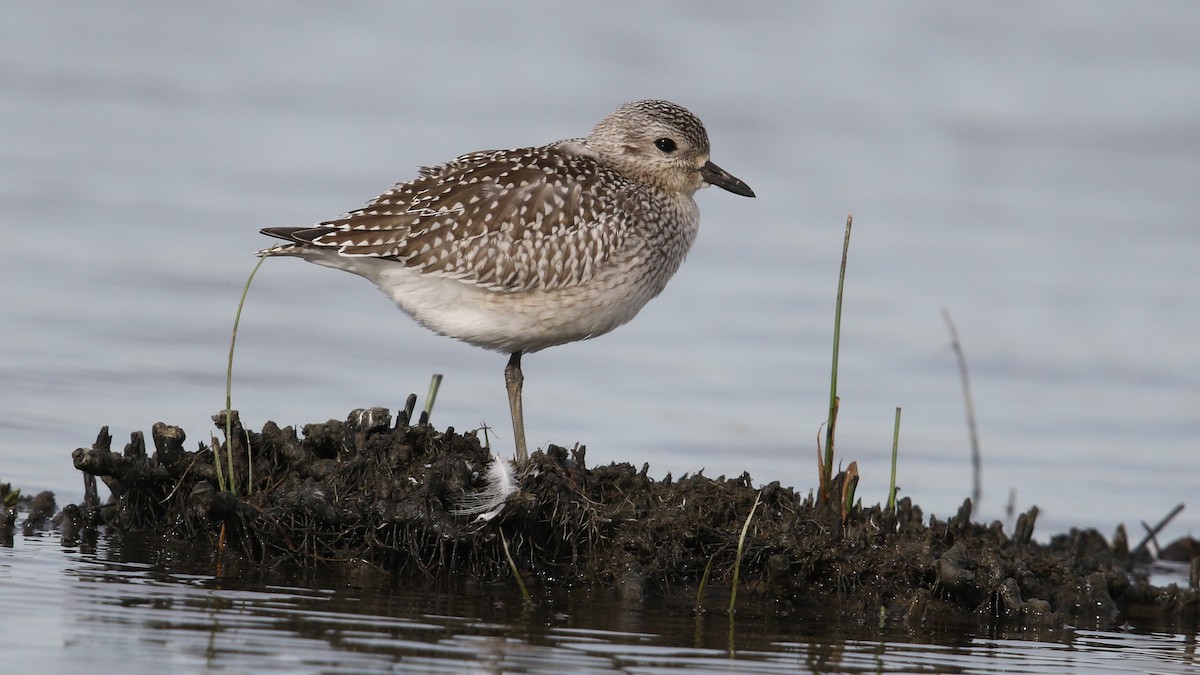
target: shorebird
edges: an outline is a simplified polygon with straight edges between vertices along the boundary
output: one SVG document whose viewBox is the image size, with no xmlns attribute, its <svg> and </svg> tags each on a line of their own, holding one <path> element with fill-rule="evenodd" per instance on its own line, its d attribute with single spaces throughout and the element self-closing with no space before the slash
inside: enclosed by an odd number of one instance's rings
<svg viewBox="0 0 1200 675">
<path fill-rule="evenodd" d="M 415 180 L 399 183 L 361 208 L 312 227 L 270 227 L 260 232 L 289 242 L 258 252 L 260 256 L 297 256 L 314 263 L 354 273 L 372 281 L 414 320 L 437 333 L 510 355 L 504 372 L 519 466 L 528 460 L 522 410 L 522 354 L 602 335 L 631 320 L 649 300 L 658 295 L 682 263 L 698 232 L 699 210 L 693 198 L 695 191 L 712 184 L 740 196 L 755 197 L 751 188 L 710 161 L 709 138 L 700 120 L 681 106 L 663 100 L 642 100 L 621 105 L 597 124 L 588 136 L 528 148 L 474 152 L 439 166 L 421 168 Z"/>
</svg>

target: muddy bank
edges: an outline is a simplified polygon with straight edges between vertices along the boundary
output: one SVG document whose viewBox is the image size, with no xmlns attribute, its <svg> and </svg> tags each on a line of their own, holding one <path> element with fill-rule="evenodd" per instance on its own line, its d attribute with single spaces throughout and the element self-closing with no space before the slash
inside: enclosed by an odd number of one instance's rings
<svg viewBox="0 0 1200 675">
<path fill-rule="evenodd" d="M 73 452 L 74 465 L 92 479 L 84 503 L 63 509 L 64 537 L 100 530 L 152 532 L 169 540 L 188 542 L 194 554 L 266 561 L 284 558 L 310 565 L 369 563 L 384 573 L 439 577 L 468 575 L 480 583 L 513 582 L 503 543 L 536 597 L 538 586 L 609 587 L 629 598 L 694 598 L 708 567 L 705 608 L 725 609 L 741 531 L 757 497 L 761 502 L 749 526 L 741 559 L 739 603 L 769 602 L 783 611 L 818 608 L 853 620 L 919 623 L 937 621 L 1112 627 L 1128 622 L 1193 628 L 1200 614 L 1197 588 L 1153 587 L 1146 582 L 1121 536 L 1112 544 L 1094 530 L 1071 531 L 1045 545 L 1032 541 L 1037 509 L 1023 515 L 1014 531 L 972 522 L 969 500 L 950 520 L 926 519 L 907 498 L 890 514 L 877 507 L 858 508 L 845 517 L 815 504 L 811 496 L 774 483 L 756 489 L 749 476 L 712 478 L 696 475 L 652 479 L 646 465 L 587 466 L 584 448 L 537 451 L 518 477 L 520 488 L 491 521 L 456 514 L 464 496 L 481 490 L 490 456 L 476 435 L 409 423 L 411 408 L 393 418 L 385 408 L 353 411 L 346 420 L 281 429 L 271 421 L 254 433 L 232 418 L 232 473 L 238 491 L 218 488 L 231 471 L 221 444 L 221 478 L 208 445 L 188 452 L 182 428 L 154 424 L 149 445 L 140 431 L 116 452 L 106 427 L 92 446 Z M 96 494 L 94 476 L 108 484 L 112 496 L 103 504 Z M 224 413 L 213 418 L 224 435 Z"/>
</svg>

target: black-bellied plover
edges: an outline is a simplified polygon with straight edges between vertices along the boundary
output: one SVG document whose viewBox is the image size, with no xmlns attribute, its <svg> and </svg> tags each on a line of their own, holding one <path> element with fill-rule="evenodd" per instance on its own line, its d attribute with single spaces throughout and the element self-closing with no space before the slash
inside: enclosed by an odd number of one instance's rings
<svg viewBox="0 0 1200 675">
<path fill-rule="evenodd" d="M 527 460 L 521 396 L 523 380 L 520 365 L 522 354 L 601 335 L 631 320 L 648 301 L 659 294 L 682 263 L 698 232 L 699 210 L 692 197 L 698 189 L 712 184 L 739 195 L 755 197 L 751 188 L 710 161 L 710 142 L 700 120 L 681 106 L 660 99 L 625 103 L 599 122 L 589 135 L 537 147 L 470 153 L 439 167 L 421 168 L 418 179 L 399 184 L 359 209 L 309 228 L 272 227 L 261 232 L 290 242 L 259 252 L 262 256 L 291 255 L 363 276 L 381 288 L 401 309 L 432 331 L 510 355 L 505 373 L 518 465 Z"/>
</svg>

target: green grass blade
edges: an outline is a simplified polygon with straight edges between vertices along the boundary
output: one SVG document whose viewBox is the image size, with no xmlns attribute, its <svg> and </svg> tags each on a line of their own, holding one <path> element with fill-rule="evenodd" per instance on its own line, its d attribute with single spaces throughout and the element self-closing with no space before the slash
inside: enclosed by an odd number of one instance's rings
<svg viewBox="0 0 1200 675">
<path fill-rule="evenodd" d="M 248 277 L 239 301 L 235 317 L 227 362 L 226 391 L 225 403 L 226 407 L 226 451 L 228 467 L 229 488 L 236 496 L 237 488 L 233 468 L 232 409 L 231 397 L 233 362 L 238 328 L 243 308 L 252 280 L 265 260 L 265 257 L 260 257 L 257 263 Z M 249 456 L 250 449 L 247 443 L 247 453 Z"/>
<path fill-rule="evenodd" d="M 901 408 L 897 407 L 895 413 L 891 466 L 890 487 L 887 503 L 887 512 L 895 512 L 896 492 L 896 477 L 898 453 L 898 441 L 901 418 Z"/>
<path fill-rule="evenodd" d="M 427 395 L 426 403 L 424 409 L 424 417 L 427 421 L 430 416 L 443 378 L 443 374 L 434 374 L 431 378 L 430 386 Z"/>
<path fill-rule="evenodd" d="M 713 564 L 716 555 L 715 553 L 709 558 L 701 578 L 695 601 L 695 610 L 698 614 L 703 611 L 703 599 Z"/>
<path fill-rule="evenodd" d="M 735 610 L 736 598 L 739 581 L 740 571 L 740 566 L 744 549 L 744 545 L 750 524 L 755 513 L 761 502 L 761 490 L 756 494 L 756 498 L 751 510 L 743 525 L 739 539 L 733 573 L 732 586 L 728 613 L 732 616 Z"/>
<path fill-rule="evenodd" d="M 821 485 L 831 485 L 834 455 L 834 443 L 838 402 L 837 383 L 840 342 L 840 331 L 843 302 L 843 295 L 848 256 L 848 251 L 853 220 L 852 216 L 847 216 L 835 309 L 835 318 L 829 404 L 829 413 L 826 429 L 825 459 L 823 467 L 824 474 Z"/>
</svg>

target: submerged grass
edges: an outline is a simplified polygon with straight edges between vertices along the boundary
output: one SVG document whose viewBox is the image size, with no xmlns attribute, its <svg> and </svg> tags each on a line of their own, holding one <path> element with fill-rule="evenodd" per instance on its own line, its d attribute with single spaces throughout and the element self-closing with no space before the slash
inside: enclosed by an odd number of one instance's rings
<svg viewBox="0 0 1200 675">
<path fill-rule="evenodd" d="M 699 583 L 699 587 L 697 591 L 695 603 L 695 610 L 698 614 L 703 611 L 702 603 L 704 595 L 710 576 L 713 564 L 716 555 L 715 553 L 709 557 L 706 565 Z"/>
<path fill-rule="evenodd" d="M 518 568 L 510 552 L 507 540 L 502 531 L 499 533 L 505 558 L 522 595 L 525 608 L 527 609 L 533 606 L 532 598 L 525 584 Z"/>
</svg>

